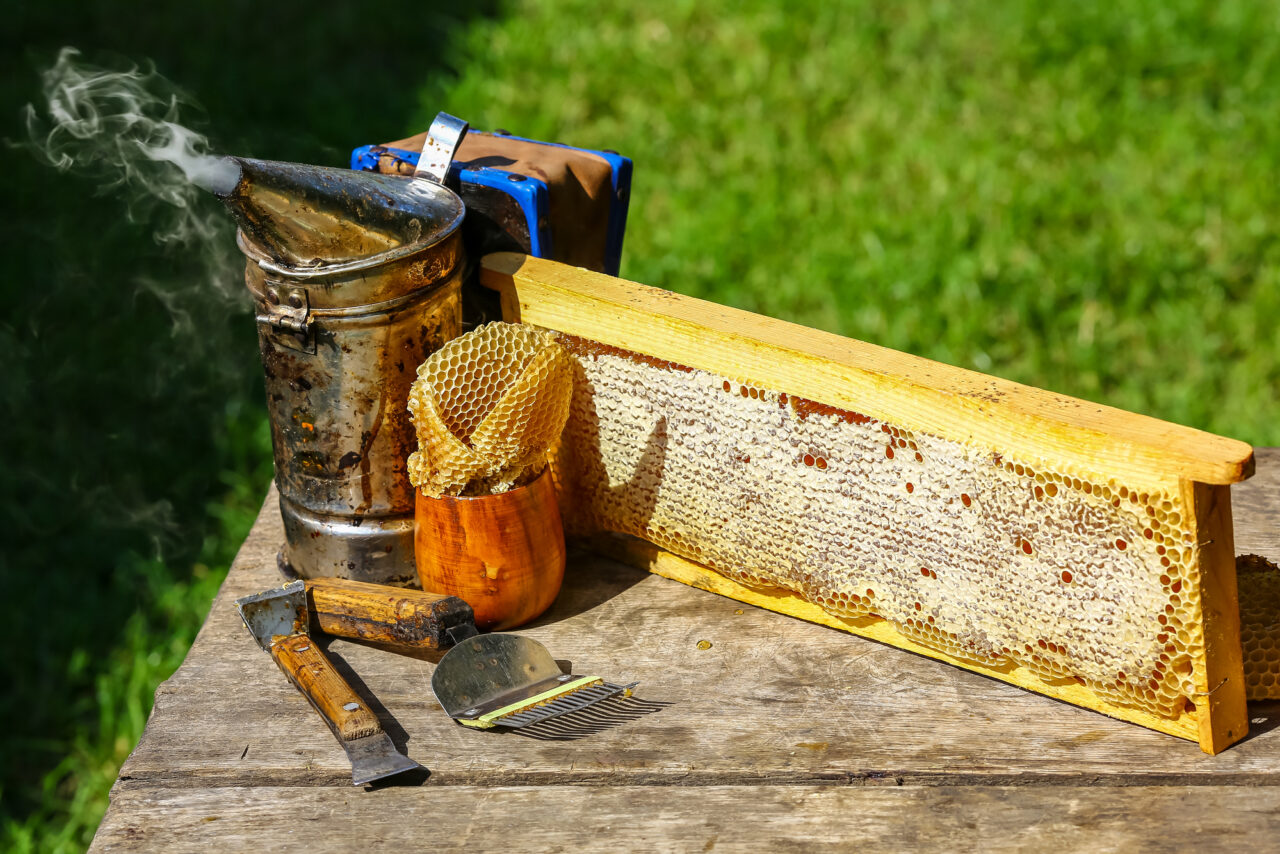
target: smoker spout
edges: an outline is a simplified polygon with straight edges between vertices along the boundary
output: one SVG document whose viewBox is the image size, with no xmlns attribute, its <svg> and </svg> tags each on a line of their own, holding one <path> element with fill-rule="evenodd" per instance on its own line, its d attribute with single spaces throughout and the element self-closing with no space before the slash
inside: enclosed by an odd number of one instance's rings
<svg viewBox="0 0 1280 854">
<path fill-rule="evenodd" d="M 214 189 L 239 224 L 246 246 L 280 267 L 299 270 L 322 269 L 377 257 L 383 259 L 414 250 L 451 231 L 464 214 L 461 202 L 453 193 L 432 182 L 320 166 L 232 157 L 240 173 L 233 186 Z"/>
</svg>

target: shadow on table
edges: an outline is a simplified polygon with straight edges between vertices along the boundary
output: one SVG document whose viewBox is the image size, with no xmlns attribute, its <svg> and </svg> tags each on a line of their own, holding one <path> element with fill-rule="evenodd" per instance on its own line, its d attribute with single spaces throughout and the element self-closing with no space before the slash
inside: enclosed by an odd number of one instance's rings
<svg viewBox="0 0 1280 854">
<path fill-rule="evenodd" d="M 383 729 L 391 739 L 397 749 L 404 753 L 410 737 L 407 732 L 391 714 L 356 672 L 338 652 L 328 648 L 331 644 L 331 639 L 326 638 L 323 643 L 325 653 L 339 674 L 376 716 Z"/>
<path fill-rule="evenodd" d="M 568 558 L 563 586 L 551 608 L 534 621 L 513 631 L 535 628 L 569 619 L 587 612 L 611 600 L 645 579 L 650 573 L 591 552 L 585 545 L 575 545 Z"/>
<path fill-rule="evenodd" d="M 594 486 L 575 500 L 620 504 L 628 508 L 628 516 L 639 531 L 646 528 L 653 513 L 657 498 L 656 490 L 642 488 L 646 473 L 662 470 L 668 447 L 667 419 L 663 415 L 652 425 L 641 454 L 626 483 L 609 487 L 610 479 L 599 444 L 599 436 L 575 444 L 560 461 L 569 473 L 568 477 Z M 588 548 L 589 542 L 574 542 L 567 559 L 563 586 L 551 609 L 527 627 L 532 628 L 575 617 L 609 601 L 645 578 L 648 573 L 594 553 Z M 590 387 L 579 363 L 575 361 L 575 388 Z M 594 397 L 582 402 L 590 411 L 588 420 L 596 418 Z"/>
<path fill-rule="evenodd" d="M 1247 711 L 1250 723 L 1248 735 L 1239 743 L 1243 744 L 1280 726 L 1280 701 L 1271 700 L 1248 702 Z"/>
</svg>

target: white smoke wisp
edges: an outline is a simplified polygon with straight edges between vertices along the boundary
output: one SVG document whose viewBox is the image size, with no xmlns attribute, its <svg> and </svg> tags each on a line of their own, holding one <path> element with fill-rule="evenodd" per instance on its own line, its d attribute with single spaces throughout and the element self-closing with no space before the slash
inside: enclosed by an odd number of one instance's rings
<svg viewBox="0 0 1280 854">
<path fill-rule="evenodd" d="M 58 170 L 99 178 L 102 191 L 120 195 L 129 220 L 152 226 L 157 243 L 172 244 L 199 257 L 206 272 L 204 285 L 227 299 L 238 292 L 232 222 L 209 192 L 228 193 L 239 179 L 239 167 L 233 160 L 211 154 L 207 138 L 179 124 L 179 110 L 190 98 L 153 70 L 143 71 L 135 67 L 122 71 L 99 68 L 80 61 L 78 50 L 64 46 L 53 65 L 42 73 L 43 111 L 29 103 L 24 112 L 29 147 L 41 161 Z M 156 294 L 170 309 L 176 329 L 191 322 L 179 284 L 141 281 L 142 289 Z"/>
<path fill-rule="evenodd" d="M 164 121 L 159 124 L 168 134 L 168 138 L 161 144 L 154 146 L 139 145 L 146 157 L 153 160 L 172 163 L 181 169 L 188 181 L 208 191 L 220 194 L 230 193 L 240 178 L 240 168 L 233 162 L 225 158 L 208 156 L 197 150 L 207 145 L 207 140 L 190 129 L 169 121 Z"/>
</svg>

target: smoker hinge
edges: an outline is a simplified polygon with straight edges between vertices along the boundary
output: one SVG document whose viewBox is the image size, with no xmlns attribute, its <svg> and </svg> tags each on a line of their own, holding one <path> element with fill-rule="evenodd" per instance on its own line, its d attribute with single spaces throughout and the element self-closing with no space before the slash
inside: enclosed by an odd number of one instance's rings
<svg viewBox="0 0 1280 854">
<path fill-rule="evenodd" d="M 267 326 L 276 342 L 292 349 L 310 353 L 316 353 L 314 329 L 310 319 L 309 296 L 306 289 L 267 279 L 265 298 L 265 313 L 257 317 L 258 322 Z"/>
</svg>

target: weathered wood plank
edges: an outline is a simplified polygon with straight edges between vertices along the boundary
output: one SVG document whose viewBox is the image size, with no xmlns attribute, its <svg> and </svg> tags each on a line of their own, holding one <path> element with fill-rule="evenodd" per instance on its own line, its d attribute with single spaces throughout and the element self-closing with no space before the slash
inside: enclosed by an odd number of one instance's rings
<svg viewBox="0 0 1280 854">
<path fill-rule="evenodd" d="M 1272 850 L 1280 828 L 1280 788 L 1168 787 L 903 787 L 873 786 L 568 787 L 456 787 L 421 790 L 393 788 L 367 793 L 349 788 L 227 788 L 168 791 L 148 788 L 119 793 L 90 851 L 147 850 L 194 852 L 230 850 L 332 852 L 384 849 L 462 851 L 562 851 L 585 850 L 700 851 L 923 850 L 1144 852 Z"/>
<path fill-rule="evenodd" d="M 1280 704 L 1254 705 L 1252 738 L 1211 760 L 1193 746 L 912 654 L 714 596 L 617 564 L 581 555 L 573 559 L 562 597 L 546 617 L 526 632 L 563 659 L 614 679 L 641 680 L 638 697 L 670 704 L 661 710 L 578 742 L 536 741 L 513 734 L 477 733 L 458 727 L 442 714 L 430 693 L 431 660 L 401 656 L 352 642 L 333 641 L 328 648 L 355 688 L 367 697 L 396 742 L 434 771 L 434 784 L 593 782 L 612 785 L 681 781 L 810 780 L 891 773 L 909 780 L 991 782 L 1098 776 L 1127 782 L 1265 782 L 1280 774 Z M 123 771 L 122 789 L 144 781 L 168 780 L 170 785 L 341 785 L 350 780 L 344 756 L 334 739 L 243 628 L 232 606 L 234 598 L 278 583 L 273 560 L 282 535 L 273 492 L 183 668 L 159 689 L 151 725 Z M 1248 548 L 1280 557 L 1274 532 L 1280 501 L 1261 512 L 1242 496 L 1237 502 L 1238 540 Z M 1265 485 L 1280 480 L 1280 454 L 1267 451 L 1256 494 L 1269 501 L 1280 492 Z"/>
<path fill-rule="evenodd" d="M 1259 476 L 1232 487 L 1231 494 L 1235 550 L 1237 554 L 1258 554 L 1280 563 L 1280 448 L 1258 448 L 1256 454 Z"/>
<path fill-rule="evenodd" d="M 429 696 L 430 656 L 409 658 L 338 640 L 329 647 L 397 743 L 434 770 L 425 786 L 364 792 L 352 788 L 344 755 L 328 731 L 245 631 L 233 609 L 234 598 L 278 583 L 273 561 L 282 533 L 273 490 L 185 664 L 157 693 L 157 705 L 141 743 L 123 770 L 92 850 L 348 850 L 382 844 L 486 849 L 509 846 L 514 838 L 527 850 L 564 850 L 596 840 L 643 850 L 845 848 L 870 842 L 902 847 L 1124 850 L 1268 846 L 1280 827 L 1280 703 L 1252 705 L 1252 737 L 1216 757 L 1205 757 L 1191 744 L 1098 716 L 919 656 L 747 606 L 615 564 L 578 556 L 553 613 L 528 632 L 574 663 L 618 678 L 644 679 L 639 696 L 672 705 L 578 741 L 548 741 L 464 730 L 447 719 Z M 1234 490 L 1237 549 L 1280 559 L 1280 449 L 1259 452 L 1260 477 Z"/>
</svg>

